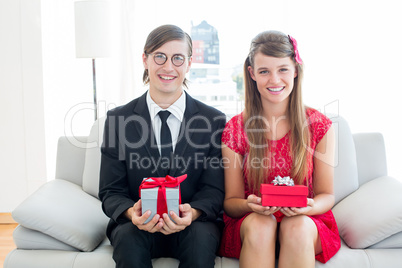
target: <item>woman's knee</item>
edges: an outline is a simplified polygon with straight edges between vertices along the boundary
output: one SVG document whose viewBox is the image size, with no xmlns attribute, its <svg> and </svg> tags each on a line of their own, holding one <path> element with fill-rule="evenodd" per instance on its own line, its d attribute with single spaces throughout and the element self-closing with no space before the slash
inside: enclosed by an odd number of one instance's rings
<svg viewBox="0 0 402 268">
<path fill-rule="evenodd" d="M 240 232 L 241 234 L 241 238 L 243 242 L 247 239 L 248 242 L 260 244 L 265 242 L 263 241 L 271 242 L 276 240 L 276 236 L 277 224 L 275 217 L 272 215 L 268 216 L 255 213 L 250 213 L 244 220 L 241 226 Z"/>
<path fill-rule="evenodd" d="M 313 220 L 306 216 L 296 216 L 294 217 L 285 217 L 281 222 L 279 229 L 279 241 L 282 245 L 285 242 L 291 242 L 297 244 L 303 244 L 312 242 L 317 238 L 318 232 Z"/>
</svg>

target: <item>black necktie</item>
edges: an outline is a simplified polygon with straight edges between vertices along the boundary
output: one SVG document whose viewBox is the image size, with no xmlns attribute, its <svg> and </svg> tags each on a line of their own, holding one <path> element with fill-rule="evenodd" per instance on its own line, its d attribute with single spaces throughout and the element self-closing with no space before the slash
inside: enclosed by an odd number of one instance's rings
<svg viewBox="0 0 402 268">
<path fill-rule="evenodd" d="M 165 158 L 165 157 L 169 159 L 170 161 L 171 153 L 173 152 L 172 143 L 171 133 L 169 127 L 167 123 L 167 118 L 172 114 L 168 111 L 160 111 L 158 114 L 160 118 L 162 123 L 161 128 L 161 145 L 160 143 L 161 149 L 161 157 Z"/>
</svg>

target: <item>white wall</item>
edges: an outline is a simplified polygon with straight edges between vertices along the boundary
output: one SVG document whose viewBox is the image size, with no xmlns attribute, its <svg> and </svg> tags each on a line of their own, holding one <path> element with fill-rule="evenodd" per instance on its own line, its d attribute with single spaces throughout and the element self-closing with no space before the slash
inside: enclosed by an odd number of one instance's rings
<svg viewBox="0 0 402 268">
<path fill-rule="evenodd" d="M 42 23 L 44 90 L 44 104 L 46 128 L 47 160 L 48 180 L 54 179 L 56 160 L 56 152 L 58 137 L 65 134 L 64 128 L 65 120 L 70 121 L 68 117 L 74 121 L 74 130 L 68 129 L 68 132 L 72 132 L 76 135 L 87 135 L 93 120 L 93 111 L 87 109 L 76 112 L 75 107 L 87 107 L 91 108 L 92 96 L 92 64 L 90 59 L 75 59 L 75 52 L 74 23 L 74 0 L 42 0 Z M 68 116 L 71 110 L 72 115 Z"/>
<path fill-rule="evenodd" d="M 88 135 L 94 121 L 93 102 L 93 89 L 92 60 L 88 58 L 76 58 L 75 45 L 75 27 L 74 0 L 42 0 L 42 23 L 44 90 L 45 100 L 44 106 L 45 112 L 48 180 L 54 179 L 56 159 L 56 151 L 58 138 L 63 135 L 72 136 L 79 136 Z M 111 63 L 112 59 L 99 57 L 96 61 L 96 70 L 98 109 L 99 117 L 104 116 L 107 109 L 123 104 L 120 100 L 121 90 L 129 79 L 115 78 L 116 73 L 122 73 L 121 66 L 115 67 L 115 63 Z M 125 90 L 125 94 L 130 95 L 129 90 Z M 119 36 L 119 31 L 113 33 Z"/>
<path fill-rule="evenodd" d="M 0 109 L 1 119 L 0 142 L 0 212 L 9 212 L 39 186 L 46 181 L 45 148 L 45 136 L 43 99 L 41 29 L 41 23 L 40 0 L 0 0 L 0 9 L 0 98 L 1 102 Z"/>
</svg>

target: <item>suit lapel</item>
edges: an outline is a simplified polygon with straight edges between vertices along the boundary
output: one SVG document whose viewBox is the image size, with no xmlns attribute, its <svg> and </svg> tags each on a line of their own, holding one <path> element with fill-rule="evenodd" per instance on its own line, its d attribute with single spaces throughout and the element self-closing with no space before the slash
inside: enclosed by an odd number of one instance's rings
<svg viewBox="0 0 402 268">
<path fill-rule="evenodd" d="M 174 153 L 174 157 L 176 161 L 173 161 L 173 166 L 170 172 L 171 175 L 175 175 L 178 165 L 179 164 L 175 162 L 179 160 L 177 156 L 183 156 L 187 150 L 192 150 L 191 145 L 190 148 L 187 139 L 192 139 L 193 131 L 189 132 L 186 136 L 185 130 L 186 132 L 186 126 L 188 123 L 194 116 L 199 111 L 197 105 L 192 97 L 186 92 L 186 107 L 183 119 L 181 125 L 180 129 L 178 142 L 176 145 Z M 198 125 L 198 120 L 194 120 L 196 121 L 191 122 L 191 128 L 196 129 Z M 181 175 L 183 174 L 178 174 Z"/>
<path fill-rule="evenodd" d="M 140 117 L 145 122 L 148 134 L 145 138 L 144 133 L 142 133 L 137 127 L 134 131 L 138 134 L 136 135 L 141 135 L 143 139 L 147 139 L 144 144 L 144 147 L 150 157 L 157 163 L 160 157 L 160 154 L 157 145 L 155 137 L 152 126 L 152 122 L 150 116 L 146 100 L 146 92 L 138 100 L 137 104 L 133 110 L 134 114 Z M 161 168 L 157 168 L 157 172 L 159 177 L 164 177 L 165 175 Z"/>
</svg>

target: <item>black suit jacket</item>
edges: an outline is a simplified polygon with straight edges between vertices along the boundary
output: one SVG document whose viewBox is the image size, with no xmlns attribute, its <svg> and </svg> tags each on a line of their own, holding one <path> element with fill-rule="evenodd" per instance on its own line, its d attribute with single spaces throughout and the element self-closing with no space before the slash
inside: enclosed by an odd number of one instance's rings
<svg viewBox="0 0 402 268">
<path fill-rule="evenodd" d="M 118 107 L 108 112 L 104 132 L 104 138 L 101 150 L 101 161 L 99 195 L 104 213 L 111 218 L 107 231 L 108 235 L 117 224 L 126 222 L 129 220 L 122 214 L 139 200 L 139 185 L 145 177 L 165 177 L 166 162 L 160 161 L 160 156 L 153 132 L 151 121 L 146 101 L 146 93 L 140 97 L 123 106 Z M 199 220 L 206 221 L 215 221 L 222 209 L 224 194 L 223 169 L 221 158 L 221 136 L 226 120 L 223 113 L 194 99 L 186 93 L 186 106 L 178 140 L 175 149 L 171 168 L 169 174 L 173 176 L 187 175 L 187 179 L 181 183 L 181 197 L 182 203 L 188 203 L 194 208 L 203 212 Z"/>
</svg>

